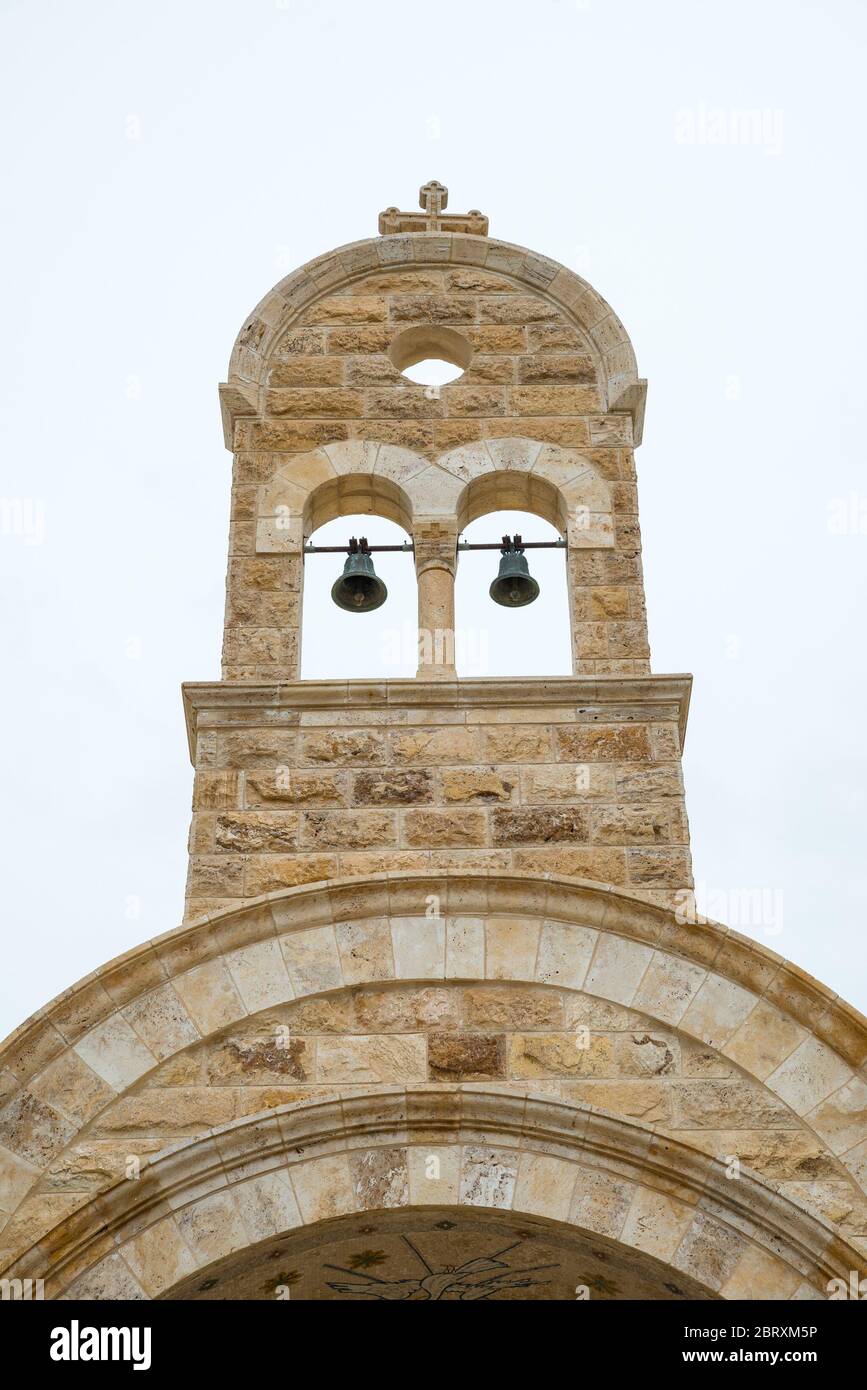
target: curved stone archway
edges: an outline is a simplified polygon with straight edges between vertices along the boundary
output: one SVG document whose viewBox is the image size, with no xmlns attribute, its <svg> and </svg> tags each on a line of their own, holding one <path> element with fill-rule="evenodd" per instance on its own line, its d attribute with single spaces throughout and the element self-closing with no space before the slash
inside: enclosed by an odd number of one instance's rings
<svg viewBox="0 0 867 1390">
<path fill-rule="evenodd" d="M 348 1146 L 356 1107 L 375 1107 L 376 1151 L 416 1147 L 409 1118 L 386 1130 L 392 1094 L 411 1096 L 414 1118 L 435 1105 L 435 1120 L 420 1122 L 428 1145 L 478 1104 L 460 1151 L 479 1141 L 514 1148 L 517 1120 L 533 1114 L 531 1162 L 543 1172 L 565 1130 L 595 1132 L 596 1098 L 610 1111 L 616 1161 L 599 1201 L 619 1217 L 616 1229 L 564 1212 L 579 1186 L 559 1169 L 557 1208 L 537 1212 L 623 1242 L 637 1191 L 663 1172 L 662 1192 L 681 1200 L 683 1184 L 701 1194 L 689 1222 L 705 1218 L 709 1184 L 717 1182 L 727 1221 L 785 1212 L 780 1228 L 803 1221 L 812 1233 L 791 1268 L 819 1295 L 839 1261 L 855 1269 L 864 1226 L 863 1125 L 858 1109 L 864 1021 L 781 958 L 719 926 L 683 924 L 672 912 L 597 884 L 527 875 L 406 873 L 284 891 L 182 927 L 110 964 L 53 1003 L 8 1041 L 0 1055 L 8 1096 L 0 1112 L 0 1172 L 6 1218 L 0 1266 L 43 1278 L 49 1270 L 76 1272 L 80 1241 L 99 1233 L 99 1253 L 116 1265 L 114 1244 L 104 1245 L 104 1218 L 113 1210 L 130 1220 L 130 1204 L 165 1203 L 175 1213 L 174 1170 L 190 1164 L 198 1191 L 207 1191 L 203 1157 L 211 1153 L 224 1186 L 228 1146 L 244 1141 L 252 1173 L 258 1161 L 248 1144 L 301 1123 L 330 1124 L 329 1159 Z M 292 1039 L 286 1070 L 249 1089 L 232 1077 L 258 1065 L 263 1036 L 282 1029 Z M 764 1265 L 751 1246 L 737 1279 L 754 1271 L 754 1297 L 764 1297 Z M 470 991 L 475 1021 L 465 1036 L 449 1001 Z M 589 1018 L 590 1069 L 575 1060 L 574 1028 Z M 720 1106 L 754 1127 L 743 1134 L 712 1127 Z M 672 1098 L 648 1127 L 633 1119 L 664 1092 Z M 622 1171 L 637 1134 L 643 1147 L 642 1170 Z M 646 1053 L 677 1059 L 647 1070 Z M 369 1082 L 384 1064 L 393 1087 Z M 313 1212 L 316 1221 L 350 1213 L 342 1209 Z M 437 1196 L 440 1205 L 461 1204 L 453 1192 Z M 749 1155 L 730 1177 L 727 1159 Z M 290 1100 L 285 1075 L 299 1077 Z M 559 1161 L 586 1163 L 570 1150 Z M 402 1023 L 401 1008 L 421 1022 Z"/>
<path fill-rule="evenodd" d="M 160 1298 L 197 1301 L 262 1299 L 360 1301 L 569 1301 L 578 1299 L 701 1300 L 716 1297 L 682 1272 L 675 1273 L 658 1259 L 603 1237 L 541 1217 L 498 1210 L 447 1206 L 367 1212 L 296 1229 L 233 1254 L 190 1277 Z"/>
<path fill-rule="evenodd" d="M 120 1181 L 98 1199 L 99 1222 L 84 1208 L 19 1261 L 13 1273 L 30 1278 L 54 1249 L 48 1297 L 112 1299 L 188 1296 L 209 1291 L 257 1261 L 262 1245 L 282 1250 L 286 1234 L 304 1227 L 312 1233 L 309 1249 L 334 1239 L 325 1227 L 340 1218 L 428 1208 L 510 1213 L 520 1240 L 526 1218 L 551 1223 L 572 1248 L 573 1259 L 587 1260 L 599 1237 L 609 1258 L 620 1249 L 619 1268 L 631 1254 L 644 1297 L 820 1298 L 829 1280 L 848 1276 L 852 1255 L 827 1225 L 744 1173 L 736 1184 L 728 1180 L 724 1166 L 655 1134 L 654 1129 L 588 1108 L 566 1106 L 537 1095 L 510 1095 L 481 1086 L 448 1092 L 393 1086 L 253 1116 L 155 1154 L 138 1181 Z"/>
</svg>

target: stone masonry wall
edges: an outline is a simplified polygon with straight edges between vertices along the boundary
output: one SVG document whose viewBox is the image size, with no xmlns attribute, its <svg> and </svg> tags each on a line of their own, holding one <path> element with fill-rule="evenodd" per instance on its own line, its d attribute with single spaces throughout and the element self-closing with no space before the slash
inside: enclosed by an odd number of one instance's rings
<svg viewBox="0 0 867 1390">
<path fill-rule="evenodd" d="M 680 761 L 679 721 L 686 682 L 661 678 L 608 683 L 591 704 L 585 683 L 566 678 L 552 682 L 358 683 L 358 693 L 340 682 L 297 683 L 279 690 L 220 687 L 186 687 L 195 708 L 196 767 L 187 908 L 188 918 L 305 881 L 408 869 L 489 869 L 566 874 L 628 888 L 671 906 L 692 881 Z M 350 709 L 353 699 L 370 706 Z"/>
</svg>

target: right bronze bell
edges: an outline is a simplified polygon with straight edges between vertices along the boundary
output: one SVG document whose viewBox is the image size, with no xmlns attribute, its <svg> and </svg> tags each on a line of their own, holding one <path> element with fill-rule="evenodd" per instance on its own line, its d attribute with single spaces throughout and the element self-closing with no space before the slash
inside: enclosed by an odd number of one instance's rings
<svg viewBox="0 0 867 1390">
<path fill-rule="evenodd" d="M 332 586 L 331 597 L 336 605 L 349 612 L 362 613 L 374 611 L 384 603 L 387 597 L 387 586 L 376 574 L 366 538 L 357 539 L 353 537 L 350 541 L 349 550 L 342 574 Z"/>
<path fill-rule="evenodd" d="M 511 608 L 523 607 L 535 601 L 540 592 L 540 586 L 530 574 L 527 560 L 524 553 L 520 535 L 516 535 L 513 540 L 508 536 L 503 537 L 502 551 L 498 574 L 490 586 L 489 595 L 499 605 Z"/>
</svg>

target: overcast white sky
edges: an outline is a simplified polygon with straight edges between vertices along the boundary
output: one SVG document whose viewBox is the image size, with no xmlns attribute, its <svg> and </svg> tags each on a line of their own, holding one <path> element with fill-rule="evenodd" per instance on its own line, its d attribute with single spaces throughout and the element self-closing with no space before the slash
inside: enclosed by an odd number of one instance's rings
<svg viewBox="0 0 867 1390">
<path fill-rule="evenodd" d="M 230 477 L 215 392 L 241 321 L 274 281 L 318 253 L 373 233 L 383 206 L 414 207 L 419 183 L 434 176 L 449 185 L 451 210 L 484 209 L 494 236 L 542 251 L 585 275 L 623 318 L 650 386 L 645 441 L 637 458 L 654 671 L 696 675 L 685 766 L 696 876 L 717 905 L 763 889 L 765 920 L 744 927 L 858 1004 L 867 1007 L 864 697 L 866 540 L 864 73 L 867 8 L 853 0 L 656 0 L 442 0 L 430 7 L 385 0 L 150 0 L 149 4 L 4 0 L 0 9 L 2 133 L 2 533 L 0 539 L 5 670 L 2 718 L 3 935 L 0 1036 L 89 969 L 181 920 L 191 782 L 179 683 L 218 677 Z M 487 673 L 567 670 L 560 556 L 550 555 L 543 599 L 525 615 L 494 615 L 484 595 L 494 561 L 461 562 L 464 623 L 488 629 Z M 368 669 L 398 673 L 381 632 L 413 619 L 399 556 L 376 642 L 364 639 Z M 325 673 L 355 658 L 323 618 L 308 624 L 305 674 Z M 324 593 L 335 575 L 331 559 L 316 559 L 315 585 Z"/>
</svg>

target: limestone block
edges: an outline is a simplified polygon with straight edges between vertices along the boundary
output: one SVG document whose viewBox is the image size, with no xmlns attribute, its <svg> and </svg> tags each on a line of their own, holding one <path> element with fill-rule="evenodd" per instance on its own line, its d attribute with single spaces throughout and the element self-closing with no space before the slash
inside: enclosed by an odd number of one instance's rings
<svg viewBox="0 0 867 1390">
<path fill-rule="evenodd" d="M 352 811 L 311 811 L 303 813 L 301 837 L 301 843 L 311 848 L 328 849 L 368 849 L 380 846 L 397 844 L 397 819 L 393 812 L 356 810 Z"/>
<path fill-rule="evenodd" d="M 144 1301 L 149 1297 L 118 1253 L 112 1252 L 70 1284 L 63 1297 L 68 1300 L 101 1300 Z"/>
<path fill-rule="evenodd" d="M 670 1261 L 685 1235 L 692 1225 L 695 1213 L 693 1206 L 670 1195 L 644 1187 L 638 1187 L 621 1232 L 622 1241 L 663 1261 Z"/>
<path fill-rule="evenodd" d="M 228 732 L 217 735 L 216 762 L 219 767 L 234 769 L 266 768 L 270 771 L 281 765 L 291 767 L 297 762 L 298 736 L 294 730 L 249 729 L 233 733 Z"/>
<path fill-rule="evenodd" d="M 215 849 L 239 854 L 288 851 L 296 847 L 300 819 L 294 812 L 265 810 L 222 813 L 215 818 L 214 845 Z"/>
<path fill-rule="evenodd" d="M 531 766 L 521 769 L 522 800 L 526 803 L 572 803 L 589 799 L 613 799 L 615 792 L 615 769 L 606 764 L 596 764 Z"/>
<path fill-rule="evenodd" d="M 554 729 L 554 735 L 558 753 L 561 759 L 579 763 L 600 761 L 621 763 L 650 762 L 652 757 L 648 729 L 642 725 L 601 725 L 593 724 Z"/>
<path fill-rule="evenodd" d="M 673 1083 L 672 1094 L 674 1109 L 672 1125 L 676 1129 L 713 1128 L 736 1128 L 740 1125 L 751 1130 L 770 1129 L 777 1130 L 797 1127 L 797 1121 L 780 1101 L 750 1080 L 737 1078 L 730 1080 L 692 1080 L 687 1083 Z"/>
<path fill-rule="evenodd" d="M 478 1206 L 500 1209 L 511 1209 L 513 1205 L 518 1167 L 518 1154 L 507 1149 L 499 1149 L 480 1146 L 466 1146 L 461 1168 L 460 1205 Z"/>
<path fill-rule="evenodd" d="M 334 764 L 343 766 L 379 764 L 385 761 L 385 745 L 383 735 L 368 731 L 360 732 L 329 730 L 302 735 L 301 744 L 301 759 L 303 764 Z"/>
<path fill-rule="evenodd" d="M 478 762 L 477 730 L 458 726 L 390 734 L 392 756 L 397 764 L 416 764 L 427 766 Z"/>
<path fill-rule="evenodd" d="M 690 1228 L 686 1233 L 673 1258 L 673 1265 L 713 1290 L 718 1292 L 728 1282 L 748 1248 L 748 1243 L 739 1233 L 702 1211 L 698 1211 Z"/>
<path fill-rule="evenodd" d="M 529 763 L 550 761 L 552 757 L 551 732 L 547 727 L 523 726 L 518 725 L 507 728 L 482 728 L 481 760 L 492 763 L 509 762 Z M 467 729 L 466 734 L 473 733 Z"/>
<path fill-rule="evenodd" d="M 808 1037 L 766 1078 L 766 1085 L 786 1102 L 797 1114 L 806 1115 L 839 1088 L 847 1085 L 851 1079 L 851 1071 L 831 1049 L 813 1037 Z"/>
<path fill-rule="evenodd" d="M 446 924 L 445 973 L 448 979 L 477 979 L 485 976 L 485 926 L 482 918 L 456 917 L 448 920 Z"/>
<path fill-rule="evenodd" d="M 522 1152 L 514 1201 L 515 1209 L 559 1221 L 567 1221 L 570 1216 L 572 1196 L 578 1170 L 575 1164 L 547 1155 Z"/>
<path fill-rule="evenodd" d="M 593 811 L 590 834 L 593 841 L 602 844 L 622 845 L 667 844 L 671 837 L 670 811 L 664 806 L 644 804 L 640 806 L 606 806 Z"/>
<path fill-rule="evenodd" d="M 807 1037 L 806 1031 L 786 1015 L 765 1000 L 760 999 L 746 1019 L 729 1039 L 726 1045 L 726 1054 L 752 1074 L 764 1081 Z"/>
<path fill-rule="evenodd" d="M 642 944 L 622 937 L 603 935 L 599 940 L 586 976 L 585 987 L 589 992 L 625 1005 L 632 1003 L 642 979 L 650 963 L 653 953 L 651 948 Z"/>
<path fill-rule="evenodd" d="M 670 1098 L 670 1088 L 665 1082 L 643 1078 L 639 1081 L 591 1078 L 583 1080 L 564 1080 L 559 1083 L 562 1096 L 565 1101 L 581 1105 L 592 1105 L 616 1114 L 634 1118 L 649 1124 L 668 1125 L 671 1117 Z"/>
<path fill-rule="evenodd" d="M 273 387 L 307 387 L 340 386 L 343 382 L 343 363 L 340 358 L 323 356 L 320 345 L 320 353 L 316 355 L 292 355 L 285 360 L 276 362 L 268 371 L 268 386 Z M 355 384 L 350 372 L 348 376 L 349 385 Z"/>
<path fill-rule="evenodd" d="M 288 974 L 296 997 L 340 988 L 343 984 L 343 976 L 334 929 L 329 926 L 289 933 L 280 937 L 279 941 Z"/>
<path fill-rule="evenodd" d="M 229 971 L 221 960 L 204 963 L 177 977 L 175 981 L 175 988 L 194 1023 L 203 1036 L 225 1027 L 246 1015 L 247 1010 Z"/>
<path fill-rule="evenodd" d="M 653 767 L 631 766 L 620 766 L 615 769 L 617 799 L 624 801 L 645 800 L 656 800 L 663 797 L 681 797 L 683 793 L 683 781 L 679 766 L 670 764 Z"/>
<path fill-rule="evenodd" d="M 189 1246 L 185 1242 L 174 1216 L 163 1218 L 131 1238 L 124 1246 L 122 1257 L 149 1298 L 156 1298 L 180 1279 L 195 1272 L 197 1265 Z"/>
<path fill-rule="evenodd" d="M 357 804 L 396 806 L 427 803 L 433 800 L 433 777 L 430 771 L 418 769 L 406 770 L 383 768 L 357 773 L 353 779 L 353 801 Z"/>
<path fill-rule="evenodd" d="M 18 1092 L 0 1112 L 0 1146 L 10 1155 L 0 1167 L 0 1172 L 5 1171 L 3 1180 L 6 1196 L 22 1187 L 27 1169 L 40 1169 L 47 1165 L 73 1136 L 76 1130 L 75 1124 L 36 1096 L 31 1090 L 27 1089 Z"/>
<path fill-rule="evenodd" d="M 461 1150 L 453 1146 L 424 1145 L 420 1147 L 412 1145 L 408 1150 L 409 1199 L 413 1206 L 424 1205 L 442 1206 L 457 1205 L 459 1199 Z"/>
<path fill-rule="evenodd" d="M 249 1014 L 253 1014 L 263 1009 L 276 1006 L 292 998 L 294 993 L 286 970 L 282 953 L 276 939 L 268 939 L 246 947 L 226 955 L 226 965 Z"/>
<path fill-rule="evenodd" d="M 358 1035 L 343 1038 L 325 1037 L 319 1040 L 317 1051 L 317 1079 L 322 1083 L 342 1085 L 421 1081 L 427 1078 L 426 1039 L 420 1035 Z"/>
<path fill-rule="evenodd" d="M 618 849 L 560 847 L 556 849 L 541 848 L 523 851 L 514 851 L 514 864 L 516 869 L 522 872 L 564 875 L 589 879 L 602 883 L 623 884 L 627 879 L 625 851 Z"/>
<path fill-rule="evenodd" d="M 535 977 L 541 982 L 576 990 L 582 988 L 598 939 L 598 932 L 592 929 L 554 921 L 544 922 L 541 933 Z"/>
<path fill-rule="evenodd" d="M 540 923 L 531 919 L 493 917 L 488 920 L 486 928 L 486 978 L 491 979 L 510 979 L 532 981 L 534 977 L 540 931 Z"/>
<path fill-rule="evenodd" d="M 443 978 L 445 969 L 445 926 L 441 917 L 395 918 L 391 924 L 392 942 L 396 977 L 400 979 L 420 979 Z"/>
<path fill-rule="evenodd" d="M 487 821 L 485 813 L 478 810 L 431 810 L 406 811 L 403 816 L 403 831 L 405 844 L 418 847 L 480 846 L 487 843 Z"/>
<path fill-rule="evenodd" d="M 741 1026 L 756 1005 L 756 997 L 750 992 L 715 974 L 709 974 L 680 1020 L 682 1028 L 715 1048 L 721 1048 L 736 1030 Z"/>
<path fill-rule="evenodd" d="M 514 780 L 510 780 L 507 770 L 483 769 L 445 769 L 441 775 L 442 797 L 445 802 L 500 802 L 510 800 L 515 786 Z"/>
<path fill-rule="evenodd" d="M 840 1154 L 861 1141 L 867 1128 L 867 1084 L 857 1076 L 853 1078 L 824 1100 L 807 1117 L 810 1124 L 825 1140 L 833 1152 Z"/>
<path fill-rule="evenodd" d="M 461 1020 L 461 1000 L 458 991 L 441 986 L 419 985 L 415 986 L 369 988 L 359 990 L 355 998 L 356 1023 L 359 1029 L 367 1033 L 392 1032 L 418 1032 L 431 1029 L 459 1028 Z"/>
<path fill-rule="evenodd" d="M 632 1000 L 633 1005 L 653 1017 L 674 1024 L 680 1021 L 695 995 L 706 979 L 707 973 L 703 968 L 667 953 L 654 952 L 649 962 L 648 967 Z"/>
<path fill-rule="evenodd" d="M 501 846 L 519 846 L 554 843 L 586 843 L 590 836 L 590 820 L 587 812 L 580 807 L 551 809 L 533 808 L 511 810 L 497 809 L 491 813 L 493 844 Z"/>
<path fill-rule="evenodd" d="M 722 1297 L 731 1300 L 787 1300 L 793 1296 L 799 1284 L 799 1274 L 783 1261 L 769 1251 L 752 1245 L 747 1247 L 738 1263 L 720 1290 Z"/>
<path fill-rule="evenodd" d="M 561 1028 L 564 1023 L 564 1007 L 562 995 L 550 989 L 531 986 L 515 986 L 503 984 L 487 984 L 468 988 L 463 992 L 466 1027 L 484 1030 L 523 1030 Z"/>
<path fill-rule="evenodd" d="M 57 1057 L 31 1084 L 30 1090 L 40 1101 L 81 1126 L 115 1096 L 114 1090 L 88 1066 L 81 1059 L 75 1051 L 69 1050 Z M 147 1036 L 140 1032 L 144 1042 L 149 1046 Z M 161 1055 L 151 1046 L 155 1056 Z M 171 1049 L 171 1043 L 164 1044 Z M 193 1029 L 193 1037 L 198 1037 Z M 4 1205 L 0 1199 L 0 1209 Z"/>
<path fill-rule="evenodd" d="M 491 1079 L 505 1079 L 506 1073 L 505 1036 L 476 1033 L 433 1032 L 428 1037 L 428 1057 L 431 1079 L 435 1081 L 461 1081 Z"/>
<path fill-rule="evenodd" d="M 395 975 L 390 924 L 386 919 L 370 919 L 364 921 L 339 923 L 336 928 L 336 933 L 344 979 L 348 985 L 376 980 L 393 979 Z"/>
<path fill-rule="evenodd" d="M 388 300 L 380 296 L 366 295 L 358 295 L 349 297 L 329 296 L 305 311 L 300 320 L 302 324 L 312 326 L 321 324 L 330 325 L 378 323 L 387 321 L 388 315 Z"/>
<path fill-rule="evenodd" d="M 283 768 L 279 770 L 247 773 L 244 779 L 244 799 L 247 807 L 268 806 L 278 801 L 294 805 L 335 806 L 347 806 L 349 799 L 347 775 L 342 773 L 297 771 L 293 769 Z"/>
<path fill-rule="evenodd" d="M 196 770 L 193 803 L 194 810 L 207 810 L 238 806 L 240 793 L 240 775 L 237 771 L 223 770 L 213 772 L 205 770 Z"/>
<path fill-rule="evenodd" d="M 333 855 L 312 854 L 272 855 L 252 858 L 246 868 L 246 896 L 252 897 L 285 888 L 336 877 L 338 869 L 338 858 Z"/>
<path fill-rule="evenodd" d="M 377 1210 L 405 1206 L 409 1200 L 409 1176 L 406 1150 L 402 1148 L 384 1149 L 378 1148 L 366 1151 L 355 1152 L 350 1155 L 350 1173 L 357 1205 L 360 1210 Z"/>
<path fill-rule="evenodd" d="M 117 1013 L 92 1030 L 77 1042 L 75 1050 L 84 1063 L 116 1091 L 122 1091 L 155 1065 L 156 1057 L 142 1041 L 124 1017 Z"/>
<path fill-rule="evenodd" d="M 123 1016 L 154 1056 L 160 1060 L 171 1056 L 181 1049 L 199 1041 L 199 1033 L 177 993 L 171 985 L 166 984 L 134 1001 L 123 1010 Z M 82 1092 L 88 1093 L 85 1085 Z"/>
<path fill-rule="evenodd" d="M 176 1212 L 177 1226 L 197 1265 L 201 1267 L 227 1256 L 235 1250 L 243 1249 L 247 1242 L 246 1231 L 232 1191 L 218 1191 Z"/>
<path fill-rule="evenodd" d="M 589 1231 L 615 1239 L 619 1237 L 637 1189 L 633 1183 L 602 1170 L 598 1171 L 583 1167 L 579 1169 L 568 1219 L 573 1224 Z"/>
<path fill-rule="evenodd" d="M 288 1173 L 279 1170 L 254 1176 L 233 1186 L 232 1190 L 238 1212 L 250 1242 L 254 1243 L 296 1228 L 303 1223 L 298 1204 Z"/>
</svg>

